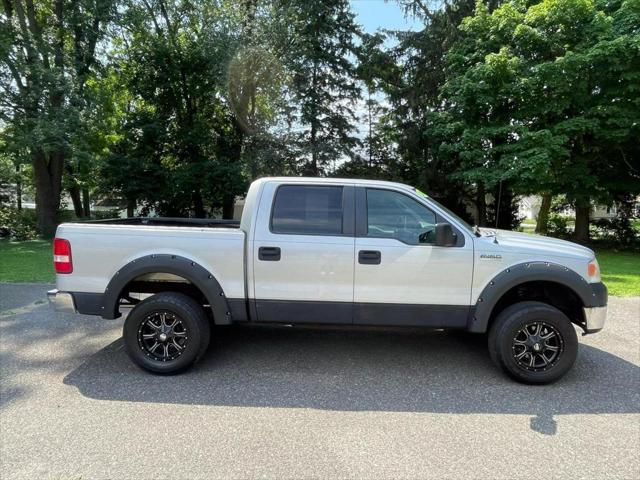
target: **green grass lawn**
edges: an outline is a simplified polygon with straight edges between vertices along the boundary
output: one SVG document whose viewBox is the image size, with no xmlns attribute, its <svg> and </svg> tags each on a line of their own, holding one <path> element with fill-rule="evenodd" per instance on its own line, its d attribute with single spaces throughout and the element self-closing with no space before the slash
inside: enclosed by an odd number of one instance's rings
<svg viewBox="0 0 640 480">
<path fill-rule="evenodd" d="M 611 250 L 598 250 L 596 254 L 600 267 L 602 280 L 609 289 L 609 294 L 615 296 L 640 296 L 640 254 L 632 252 L 618 252 Z"/>
<path fill-rule="evenodd" d="M 52 249 L 50 241 L 41 241 L 11 242 L 4 240 L 0 240 L 0 282 L 31 283 L 49 283 L 54 282 L 55 278 L 52 261 Z M 601 250 L 596 253 L 602 271 L 602 279 L 609 289 L 609 294 L 615 296 L 640 296 L 640 254 L 629 252 L 618 252 L 611 250 Z"/>
<path fill-rule="evenodd" d="M 50 241 L 39 240 L 20 242 L 10 242 L 6 240 L 0 240 L 0 282 L 31 283 L 50 283 L 55 281 L 55 275 L 53 267 L 52 248 Z"/>
</svg>

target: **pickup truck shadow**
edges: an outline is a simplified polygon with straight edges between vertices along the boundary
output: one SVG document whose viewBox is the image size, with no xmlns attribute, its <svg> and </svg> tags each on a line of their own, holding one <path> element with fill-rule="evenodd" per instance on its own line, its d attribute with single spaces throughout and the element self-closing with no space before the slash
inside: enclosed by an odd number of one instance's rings
<svg viewBox="0 0 640 480">
<path fill-rule="evenodd" d="M 451 332 L 360 330 L 261 327 L 257 328 L 228 328 L 218 330 L 207 354 L 196 367 L 181 375 L 168 377 L 150 375 L 132 365 L 123 349 L 122 340 L 118 340 L 94 355 L 64 378 L 65 384 L 77 387 L 82 394 L 94 399 L 109 400 L 227 406 L 328 409 L 333 410 L 455 413 L 532 414 L 531 428 L 544 434 L 555 434 L 555 415 L 585 413 L 638 413 L 640 409 L 640 368 L 607 352 L 581 343 L 578 361 L 573 370 L 557 383 L 549 386 L 526 386 L 511 381 L 495 368 L 488 356 L 484 337 Z"/>
</svg>

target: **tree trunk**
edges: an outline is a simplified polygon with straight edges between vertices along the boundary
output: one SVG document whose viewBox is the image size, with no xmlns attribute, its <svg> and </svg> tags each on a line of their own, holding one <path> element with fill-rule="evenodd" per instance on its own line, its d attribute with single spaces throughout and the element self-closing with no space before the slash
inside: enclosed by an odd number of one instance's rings
<svg viewBox="0 0 640 480">
<path fill-rule="evenodd" d="M 86 218 L 90 217 L 91 215 L 90 201 L 90 197 L 88 188 L 83 188 L 82 191 L 82 195 L 83 213 Z"/>
<path fill-rule="evenodd" d="M 487 214 L 486 195 L 485 191 L 484 186 L 479 185 L 476 192 L 476 198 L 475 202 L 477 211 L 477 216 L 476 221 L 478 226 L 483 227 L 487 226 Z"/>
<path fill-rule="evenodd" d="M 222 213 L 223 219 L 233 219 L 235 199 L 233 196 L 228 196 L 224 198 L 223 204 L 223 208 Z"/>
<path fill-rule="evenodd" d="M 368 107 L 368 164 L 368 168 L 371 168 L 372 164 L 372 111 L 371 94 L 371 90 L 367 87 L 368 99 L 367 105 Z"/>
<path fill-rule="evenodd" d="M 200 191 L 195 191 L 193 194 L 193 200 L 195 217 L 198 218 L 205 218 L 205 213 L 203 201 L 202 196 Z"/>
<path fill-rule="evenodd" d="M 551 206 L 552 196 L 549 194 L 545 194 L 542 196 L 542 200 L 536 223 L 535 233 L 540 234 L 546 235 L 548 231 L 548 223 L 550 210 Z"/>
<path fill-rule="evenodd" d="M 589 230 L 590 210 L 591 210 L 589 198 L 576 201 L 575 210 L 575 218 L 574 241 L 584 244 L 589 242 Z"/>
<path fill-rule="evenodd" d="M 52 152 L 47 162 L 47 156 L 42 150 L 38 149 L 32 153 L 32 159 L 36 191 L 36 210 L 37 228 L 40 234 L 46 238 L 52 237 L 55 233 L 55 229 L 57 225 L 57 215 L 60 204 L 60 199 L 62 175 L 64 163 L 64 154 L 61 152 Z"/>
<path fill-rule="evenodd" d="M 84 214 L 82 205 L 80 188 L 76 185 L 69 188 L 69 194 L 71 198 L 74 210 L 75 215 L 79 218 L 83 218 Z"/>
<path fill-rule="evenodd" d="M 308 166 L 307 171 L 305 174 L 313 177 L 318 176 L 317 148 L 316 143 L 317 143 L 316 136 L 316 124 L 315 120 L 312 120 L 311 125 L 311 134 L 310 132 L 311 140 L 311 162 Z"/>
<path fill-rule="evenodd" d="M 18 166 L 17 169 L 18 174 L 17 176 L 16 189 L 17 207 L 18 211 L 22 211 L 22 180 L 20 174 L 20 166 Z"/>
<path fill-rule="evenodd" d="M 136 205 L 136 200 L 134 199 L 127 199 L 127 217 L 131 218 L 132 217 L 134 216 Z"/>
<path fill-rule="evenodd" d="M 42 237 L 47 238 L 51 238 L 54 236 L 57 225 L 56 216 L 57 218 L 58 207 L 55 203 L 55 199 L 43 192 L 45 190 L 41 188 L 41 193 L 36 195 L 36 217 L 38 230 Z"/>
<path fill-rule="evenodd" d="M 318 120 L 316 110 L 316 98 L 312 99 L 311 114 L 310 136 L 311 156 L 311 163 L 308 167 L 308 172 L 304 172 L 305 175 L 314 176 L 314 177 L 319 175 L 318 161 L 317 156 L 317 136 Z M 312 73 L 312 86 L 313 92 L 317 92 L 317 67 L 314 60 L 314 65 Z"/>
<path fill-rule="evenodd" d="M 514 195 L 513 191 L 509 185 L 503 185 L 502 188 L 498 188 L 498 199 L 499 203 L 496 204 L 496 229 L 512 230 L 515 226 L 515 219 L 517 218 L 517 214 L 515 210 Z"/>
</svg>

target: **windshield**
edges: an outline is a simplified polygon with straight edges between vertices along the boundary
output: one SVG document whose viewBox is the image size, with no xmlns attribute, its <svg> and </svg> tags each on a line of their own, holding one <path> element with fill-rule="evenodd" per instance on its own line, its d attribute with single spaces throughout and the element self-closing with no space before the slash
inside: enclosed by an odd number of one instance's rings
<svg viewBox="0 0 640 480">
<path fill-rule="evenodd" d="M 459 216 L 452 211 L 448 208 L 433 199 L 423 192 L 416 188 L 413 190 L 419 195 L 426 199 L 435 204 L 444 211 L 451 217 L 456 220 L 459 224 L 467 229 L 470 234 L 475 235 L 474 228 Z"/>
</svg>

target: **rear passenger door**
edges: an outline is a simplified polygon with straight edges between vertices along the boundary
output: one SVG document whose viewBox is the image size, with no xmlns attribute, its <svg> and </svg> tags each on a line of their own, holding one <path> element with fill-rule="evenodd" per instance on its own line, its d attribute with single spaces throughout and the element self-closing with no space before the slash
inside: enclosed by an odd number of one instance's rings
<svg viewBox="0 0 640 480">
<path fill-rule="evenodd" d="M 268 206 L 262 201 L 257 217 L 253 247 L 253 271 L 255 310 L 258 320 L 264 322 L 305 323 L 352 323 L 352 313 L 354 264 L 354 234 L 355 222 L 354 187 L 350 185 L 318 184 L 281 184 L 270 182 L 265 185 L 261 198 L 273 198 L 272 204 Z M 267 208 L 271 211 L 261 211 Z"/>
</svg>

